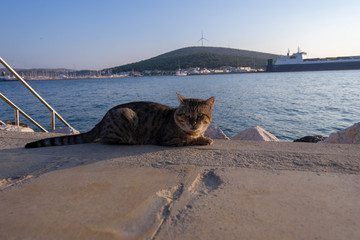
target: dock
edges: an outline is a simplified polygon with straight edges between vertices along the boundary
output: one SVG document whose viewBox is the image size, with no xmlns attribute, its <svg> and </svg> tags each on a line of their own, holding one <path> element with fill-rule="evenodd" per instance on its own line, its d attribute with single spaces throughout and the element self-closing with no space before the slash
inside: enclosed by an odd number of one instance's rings
<svg viewBox="0 0 360 240">
<path fill-rule="evenodd" d="M 96 143 L 32 149 L 25 149 L 24 145 L 29 142 L 54 135 L 47 133 L 20 133 L 0 131 L 0 239 L 253 239 L 360 239 L 360 147 L 354 144 L 335 144 L 215 140 L 214 145 L 173 148 L 149 145 L 141 146 L 128 146 L 106 145 Z"/>
</svg>

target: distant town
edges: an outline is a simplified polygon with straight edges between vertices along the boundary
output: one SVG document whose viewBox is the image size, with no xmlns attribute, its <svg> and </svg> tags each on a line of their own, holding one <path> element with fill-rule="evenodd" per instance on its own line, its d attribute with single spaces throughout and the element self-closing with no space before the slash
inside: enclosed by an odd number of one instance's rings
<svg viewBox="0 0 360 240">
<path fill-rule="evenodd" d="M 261 69 L 254 69 L 250 67 L 239 67 L 225 66 L 218 68 L 212 69 L 196 67 L 189 68 L 183 69 L 179 69 L 175 71 L 173 70 L 145 70 L 140 72 L 134 71 L 130 71 L 122 72 L 115 74 L 107 73 L 106 71 L 102 71 L 101 74 L 102 76 L 113 77 L 120 77 L 143 76 L 171 76 L 173 75 L 178 76 L 195 75 L 218 74 L 241 73 L 259 72 L 263 72 L 265 70 Z"/>
<path fill-rule="evenodd" d="M 114 74 L 109 70 L 104 70 L 96 71 L 90 70 L 78 71 L 63 69 L 25 69 L 16 70 L 21 77 L 26 80 L 55 80 L 76 79 L 99 78 L 114 78 L 129 77 L 152 76 L 178 76 L 195 75 L 218 74 L 244 73 L 263 72 L 263 69 L 254 69 L 250 67 L 239 67 L 225 66 L 217 69 L 200 68 L 200 67 L 181 69 L 175 70 L 154 70 L 134 71 L 130 71 L 122 72 Z M 7 70 L 1 68 L 1 75 L 0 80 L 7 81 L 16 80 L 16 78 L 10 74 Z"/>
</svg>

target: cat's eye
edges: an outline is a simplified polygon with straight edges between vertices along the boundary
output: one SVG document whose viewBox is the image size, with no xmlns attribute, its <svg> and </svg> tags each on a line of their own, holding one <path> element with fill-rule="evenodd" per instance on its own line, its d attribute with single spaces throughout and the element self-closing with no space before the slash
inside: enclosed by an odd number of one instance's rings
<svg viewBox="0 0 360 240">
<path fill-rule="evenodd" d="M 198 118 L 201 118 L 205 115 L 201 113 L 200 113 L 196 116 L 198 116 Z"/>
</svg>

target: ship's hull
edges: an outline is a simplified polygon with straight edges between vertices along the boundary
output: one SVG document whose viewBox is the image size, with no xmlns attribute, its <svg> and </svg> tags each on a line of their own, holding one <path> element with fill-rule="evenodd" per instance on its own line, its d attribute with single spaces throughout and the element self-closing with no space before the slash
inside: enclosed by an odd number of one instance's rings
<svg viewBox="0 0 360 240">
<path fill-rule="evenodd" d="M 340 62 L 336 61 L 338 62 L 315 63 L 311 63 L 291 64 L 282 64 L 280 65 L 272 64 L 272 60 L 268 62 L 267 71 L 274 72 L 282 72 L 303 71 L 317 71 L 338 70 L 349 70 L 360 69 L 360 60 L 358 61 Z"/>
</svg>

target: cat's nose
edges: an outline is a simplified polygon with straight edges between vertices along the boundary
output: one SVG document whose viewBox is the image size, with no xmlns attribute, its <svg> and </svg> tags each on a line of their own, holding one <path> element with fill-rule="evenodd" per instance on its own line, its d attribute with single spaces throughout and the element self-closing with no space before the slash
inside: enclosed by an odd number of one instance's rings
<svg viewBox="0 0 360 240">
<path fill-rule="evenodd" d="M 190 118 L 189 121 L 192 126 L 195 127 L 195 126 L 197 122 L 192 118 Z"/>
</svg>

